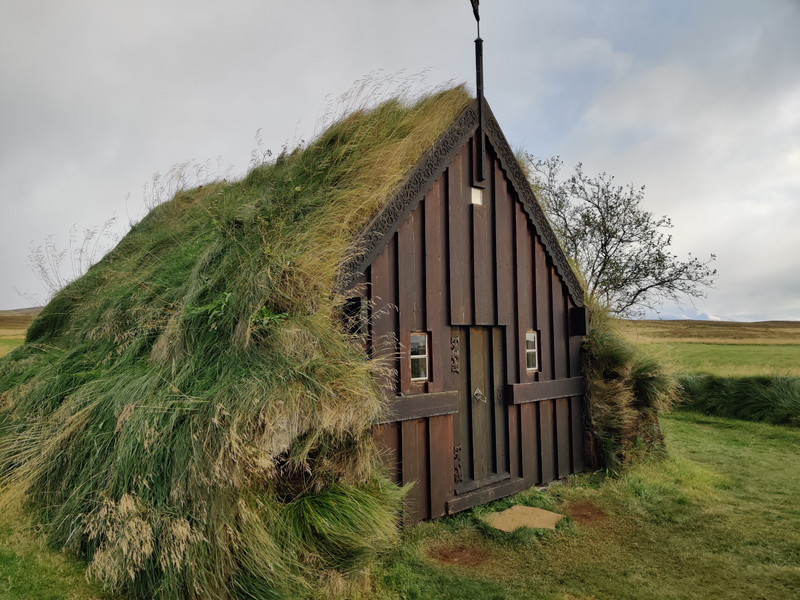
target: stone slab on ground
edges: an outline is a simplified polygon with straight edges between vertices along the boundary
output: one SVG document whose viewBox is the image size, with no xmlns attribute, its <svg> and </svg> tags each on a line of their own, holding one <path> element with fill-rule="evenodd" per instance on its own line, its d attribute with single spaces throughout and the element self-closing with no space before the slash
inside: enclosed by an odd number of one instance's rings
<svg viewBox="0 0 800 600">
<path fill-rule="evenodd" d="M 495 528 L 509 533 L 520 527 L 525 526 L 536 529 L 546 529 L 555 530 L 556 525 L 563 517 L 563 515 L 542 509 L 538 508 L 520 505 L 516 505 L 500 512 L 491 513 L 482 517 L 486 523 Z"/>
</svg>

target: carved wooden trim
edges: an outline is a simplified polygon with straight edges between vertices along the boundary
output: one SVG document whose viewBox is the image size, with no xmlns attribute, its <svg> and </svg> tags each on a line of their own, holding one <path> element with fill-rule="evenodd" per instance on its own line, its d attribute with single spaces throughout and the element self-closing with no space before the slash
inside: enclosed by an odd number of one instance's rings
<svg viewBox="0 0 800 600">
<path fill-rule="evenodd" d="M 387 409 L 385 415 L 375 423 L 380 424 L 457 413 L 459 403 L 459 391 L 445 391 L 399 396 L 387 399 Z"/>
<path fill-rule="evenodd" d="M 462 443 L 460 442 L 455 444 L 453 449 L 454 469 L 454 484 L 460 484 L 463 480 L 462 452 Z"/>
<path fill-rule="evenodd" d="M 566 398 L 580 396 L 585 393 L 585 382 L 583 377 L 575 377 L 552 380 L 509 385 L 512 404 L 520 404 L 560 398 Z"/>
<path fill-rule="evenodd" d="M 445 170 L 459 150 L 463 147 L 472 135 L 478 125 L 477 101 L 473 101 L 459 115 L 452 124 L 437 140 L 431 148 L 417 163 L 403 183 L 394 191 L 382 208 L 356 239 L 346 260 L 340 270 L 340 290 L 346 290 L 383 249 L 390 238 L 399 228 L 401 223 L 407 218 L 425 194 L 429 192 L 438 178 Z"/>
<path fill-rule="evenodd" d="M 478 125 L 477 100 L 474 100 L 455 120 L 418 162 L 404 182 L 395 190 L 384 205 L 356 239 L 349 252 L 349 257 L 340 268 L 338 289 L 342 291 L 350 288 L 383 249 L 391 237 L 445 170 L 453 158 L 475 132 Z M 511 148 L 489 106 L 484 99 L 484 133 L 497 154 L 502 168 L 515 189 L 524 208 L 554 265 L 557 273 L 567 287 L 574 304 L 579 307 L 584 305 L 583 290 L 540 206 Z"/>
<path fill-rule="evenodd" d="M 460 373 L 460 339 L 458 335 L 450 337 L 450 356 L 451 372 L 456 373 Z"/>
</svg>

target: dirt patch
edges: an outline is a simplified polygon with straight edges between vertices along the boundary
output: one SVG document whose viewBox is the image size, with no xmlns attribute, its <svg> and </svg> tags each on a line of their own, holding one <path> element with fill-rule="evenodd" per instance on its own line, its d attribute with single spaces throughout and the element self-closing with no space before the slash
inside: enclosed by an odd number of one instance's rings
<svg viewBox="0 0 800 600">
<path fill-rule="evenodd" d="M 489 553 L 483 550 L 469 547 L 464 545 L 458 545 L 456 546 L 440 546 L 432 548 L 428 551 L 429 557 L 441 563 L 451 565 L 470 567 L 474 567 L 482 565 L 490 559 Z"/>
<path fill-rule="evenodd" d="M 567 509 L 568 514 L 572 519 L 580 524 L 590 524 L 599 522 L 605 520 L 607 516 L 602 509 L 590 501 L 587 500 L 568 504 Z"/>
</svg>

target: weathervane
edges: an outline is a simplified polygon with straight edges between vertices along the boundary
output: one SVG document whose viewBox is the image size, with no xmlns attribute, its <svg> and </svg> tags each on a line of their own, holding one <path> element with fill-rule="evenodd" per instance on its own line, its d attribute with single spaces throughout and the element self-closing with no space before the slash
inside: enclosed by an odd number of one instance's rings
<svg viewBox="0 0 800 600">
<path fill-rule="evenodd" d="M 483 114 L 483 56 L 482 47 L 483 41 L 480 36 L 480 27 L 479 0 L 470 0 L 477 26 L 477 37 L 475 41 L 476 68 L 478 111 L 478 128 L 476 134 L 476 162 L 475 181 L 480 182 L 485 180 L 484 171 L 484 153 Z"/>
</svg>

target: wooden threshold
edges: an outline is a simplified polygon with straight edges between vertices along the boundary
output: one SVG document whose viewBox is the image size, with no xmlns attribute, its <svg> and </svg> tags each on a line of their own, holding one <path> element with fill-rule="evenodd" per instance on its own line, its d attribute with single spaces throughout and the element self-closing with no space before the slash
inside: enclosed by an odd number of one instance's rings
<svg viewBox="0 0 800 600">
<path fill-rule="evenodd" d="M 482 504 L 520 492 L 533 486 L 522 478 L 514 478 L 490 487 L 485 487 L 453 498 L 447 501 L 447 513 L 451 514 Z"/>
<path fill-rule="evenodd" d="M 456 485 L 455 488 L 456 494 L 464 494 L 479 488 L 493 485 L 507 480 L 511 478 L 511 476 L 508 472 L 504 473 L 496 474 L 480 480 L 472 480 Z"/>
</svg>

